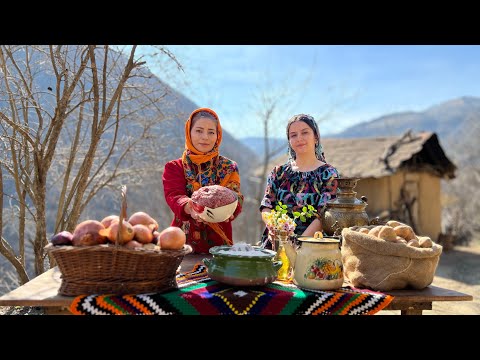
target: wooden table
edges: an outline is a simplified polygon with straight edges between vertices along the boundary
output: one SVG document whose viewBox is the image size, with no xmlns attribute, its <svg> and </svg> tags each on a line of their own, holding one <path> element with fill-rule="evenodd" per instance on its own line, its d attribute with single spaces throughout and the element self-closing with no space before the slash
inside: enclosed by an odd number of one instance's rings
<svg viewBox="0 0 480 360">
<path fill-rule="evenodd" d="M 0 297 L 0 306 L 29 306 L 44 307 L 46 314 L 70 314 L 69 307 L 73 297 L 58 295 L 58 290 L 61 283 L 60 272 L 58 267 L 54 267 L 14 290 Z M 400 310 L 400 315 L 422 315 L 423 310 L 432 310 L 432 303 L 438 301 L 473 301 L 473 296 L 463 293 L 431 285 L 424 289 L 420 290 L 394 290 L 386 293 L 395 296 L 394 300 L 383 310 Z M 184 272 L 191 270 L 194 265 L 209 255 L 197 255 L 186 255 L 181 264 L 181 271 Z"/>
</svg>

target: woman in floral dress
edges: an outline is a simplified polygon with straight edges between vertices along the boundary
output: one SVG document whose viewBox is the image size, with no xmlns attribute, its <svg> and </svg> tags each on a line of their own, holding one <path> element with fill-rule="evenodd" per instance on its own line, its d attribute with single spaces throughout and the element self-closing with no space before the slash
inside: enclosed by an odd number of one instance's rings
<svg viewBox="0 0 480 360">
<path fill-rule="evenodd" d="M 268 212 L 275 208 L 280 202 L 287 207 L 288 215 L 293 218 L 293 212 L 302 212 L 303 206 L 312 205 L 317 211 L 316 216 L 308 218 L 303 223 L 299 218 L 295 219 L 296 224 L 295 235 L 313 236 L 315 232 L 323 230 L 320 215 L 323 206 L 330 200 L 336 198 L 338 172 L 335 167 L 327 163 L 321 145 L 319 128 L 313 117 L 304 114 L 300 114 L 292 117 L 288 122 L 286 131 L 288 142 L 289 159 L 285 164 L 275 166 L 268 176 L 266 188 L 260 207 L 260 212 Z M 268 248 L 272 248 L 268 239 L 268 228 L 264 229 L 261 240 L 262 245 Z"/>
</svg>

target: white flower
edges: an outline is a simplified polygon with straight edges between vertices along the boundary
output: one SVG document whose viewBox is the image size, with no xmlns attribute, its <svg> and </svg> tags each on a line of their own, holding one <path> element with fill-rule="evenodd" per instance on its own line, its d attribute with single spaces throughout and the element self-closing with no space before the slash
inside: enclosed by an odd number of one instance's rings
<svg viewBox="0 0 480 360">
<path fill-rule="evenodd" d="M 262 215 L 266 223 L 266 225 L 269 231 L 286 231 L 289 235 L 293 234 L 296 227 L 295 221 L 285 213 L 272 209 L 270 212 L 266 212 L 262 213 Z"/>
</svg>

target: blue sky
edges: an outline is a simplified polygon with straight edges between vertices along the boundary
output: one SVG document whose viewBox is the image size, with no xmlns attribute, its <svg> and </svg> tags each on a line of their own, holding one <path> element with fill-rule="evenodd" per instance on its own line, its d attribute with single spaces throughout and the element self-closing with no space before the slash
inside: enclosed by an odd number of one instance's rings
<svg viewBox="0 0 480 360">
<path fill-rule="evenodd" d="M 284 136 L 286 122 L 293 114 L 304 113 L 312 115 L 319 121 L 322 136 L 331 135 L 359 122 L 367 121 L 386 114 L 405 111 L 421 111 L 447 100 L 464 96 L 480 96 L 480 46 L 414 45 L 245 45 L 168 45 L 167 47 L 184 67 L 184 72 L 171 72 L 168 79 L 153 66 L 151 70 L 164 80 L 200 106 L 210 107 L 218 113 L 223 127 L 235 137 L 262 136 L 257 113 L 261 106 L 260 96 L 270 96 L 278 102 L 278 111 L 275 115 L 276 127 L 270 132 L 273 137 Z"/>
</svg>

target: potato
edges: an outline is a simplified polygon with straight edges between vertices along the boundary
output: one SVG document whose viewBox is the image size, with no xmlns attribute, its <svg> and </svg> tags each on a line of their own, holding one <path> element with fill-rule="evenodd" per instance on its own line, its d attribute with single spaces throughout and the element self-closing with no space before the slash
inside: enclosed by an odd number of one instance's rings
<svg viewBox="0 0 480 360">
<path fill-rule="evenodd" d="M 408 246 L 417 247 L 417 248 L 420 247 L 419 242 L 416 238 L 414 239 L 413 239 L 409 241 L 408 242 L 407 244 Z"/>
<path fill-rule="evenodd" d="M 153 241 L 153 237 L 154 237 L 153 233 L 151 229 L 145 225 L 141 224 L 137 224 L 133 226 L 134 234 L 134 240 L 135 240 L 143 244 L 150 243 Z"/>
<path fill-rule="evenodd" d="M 156 229 L 154 232 L 153 230 L 153 238 L 151 243 L 155 244 L 153 245 L 158 245 L 159 235 L 160 237 L 160 231 L 159 233 Z"/>
<path fill-rule="evenodd" d="M 407 244 L 407 241 L 403 238 L 397 235 L 396 238 L 396 242 L 399 243 Z"/>
<path fill-rule="evenodd" d="M 158 230 L 159 226 L 157 221 L 154 219 L 148 214 L 144 212 L 140 211 L 133 214 L 132 214 L 128 220 L 129 223 L 133 226 L 140 224 L 146 225 L 148 227 L 153 231 Z"/>
<path fill-rule="evenodd" d="M 117 241 L 120 223 L 116 220 L 113 220 L 108 228 L 99 230 L 99 235 L 106 236 L 109 241 L 115 244 Z M 134 239 L 134 230 L 132 225 L 126 221 L 122 221 L 122 227 L 120 233 L 120 237 L 117 242 L 121 245 L 123 245 Z"/>
<path fill-rule="evenodd" d="M 408 241 L 415 239 L 415 234 L 413 230 L 410 226 L 406 225 L 399 225 L 394 228 L 396 235 L 401 237 Z"/>
<path fill-rule="evenodd" d="M 142 247 L 143 245 L 135 240 L 130 240 L 132 241 L 127 242 L 124 246 L 129 249 L 143 248 Z"/>
<path fill-rule="evenodd" d="M 72 242 L 73 234 L 67 231 L 61 231 L 53 236 L 51 240 L 51 243 L 54 245 L 72 245 Z"/>
<path fill-rule="evenodd" d="M 170 226 L 161 231 L 159 236 L 158 243 L 162 250 L 181 250 L 186 242 L 186 235 L 183 230 L 178 227 Z"/>
<path fill-rule="evenodd" d="M 423 248 L 431 248 L 433 245 L 433 243 L 431 239 L 432 238 L 420 236 L 419 238 L 418 236 L 418 242 L 420 247 Z"/>
<path fill-rule="evenodd" d="M 110 227 L 111 223 L 115 221 L 119 221 L 119 216 L 117 215 L 110 215 L 104 218 L 100 221 L 104 226 L 106 228 Z"/>
<path fill-rule="evenodd" d="M 390 220 L 385 224 L 392 227 L 393 228 L 398 227 L 396 226 L 406 225 L 402 223 L 395 220 Z"/>
<path fill-rule="evenodd" d="M 394 229 L 390 226 L 382 226 L 379 232 L 378 237 L 387 241 L 395 242 L 397 234 L 396 236 Z"/>
<path fill-rule="evenodd" d="M 94 220 L 85 220 L 77 225 L 73 233 L 72 242 L 73 246 L 91 246 L 101 244 L 105 244 L 107 241 L 107 237 L 100 234 L 100 230 L 105 230 L 104 226 L 101 222 Z"/>
<path fill-rule="evenodd" d="M 369 230 L 368 234 L 376 237 L 380 237 L 378 235 L 382 227 L 380 224 L 379 226 L 377 226 Z"/>
</svg>

